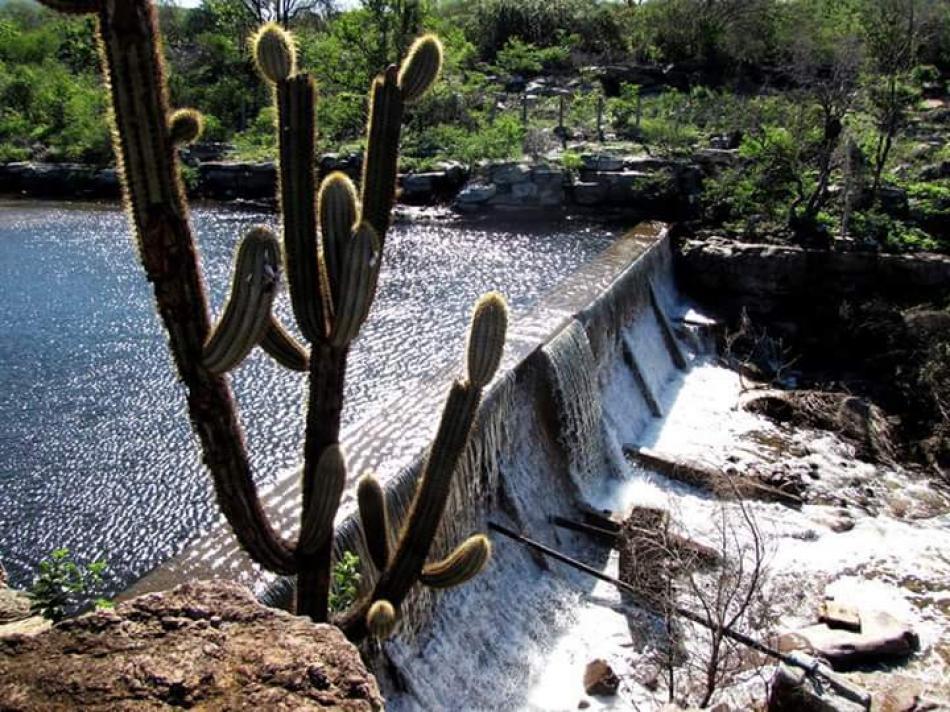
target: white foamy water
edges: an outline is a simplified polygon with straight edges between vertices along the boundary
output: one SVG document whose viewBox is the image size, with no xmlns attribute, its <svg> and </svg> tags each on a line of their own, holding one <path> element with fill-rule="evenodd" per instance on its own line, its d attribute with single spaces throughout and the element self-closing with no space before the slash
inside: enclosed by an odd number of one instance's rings
<svg viewBox="0 0 950 712">
<path fill-rule="evenodd" d="M 922 651 L 896 671 L 924 680 L 932 695 L 947 697 L 950 669 L 950 529 L 947 503 L 901 470 L 883 470 L 855 458 L 853 449 L 826 433 L 787 430 L 738 407 L 745 385 L 737 374 L 694 354 L 688 372 L 678 372 L 663 344 L 659 324 L 649 309 L 641 309 L 621 334 L 663 413 L 655 417 L 620 347 L 600 359 L 595 391 L 560 362 L 576 347 L 576 339 L 550 359 L 557 398 L 572 400 L 560 410 L 561 429 L 554 439 L 527 395 L 512 403 L 510 445 L 496 454 L 504 497 L 488 515 L 606 573 L 617 577 L 618 556 L 578 535 L 550 525 L 551 514 L 580 519 L 573 503 L 582 495 L 592 506 L 623 512 L 636 505 L 668 509 L 674 530 L 701 543 L 716 543 L 723 515 L 737 516 L 738 506 L 625 461 L 622 446 L 648 447 L 657 452 L 719 468 L 768 468 L 778 461 L 808 475 L 809 488 L 823 503 L 795 509 L 776 503 L 746 501 L 764 542 L 767 573 L 762 606 L 776 617 L 775 633 L 814 623 L 818 605 L 825 595 L 869 609 L 886 610 L 913 627 L 921 639 Z M 542 561 L 515 543 L 494 534 L 495 554 L 488 570 L 464 587 L 442 594 L 428 629 L 412 638 L 399 637 L 383 646 L 393 669 L 398 670 L 398 684 L 387 678 L 389 705 L 396 710 L 575 710 L 583 699 L 591 710 L 655 710 L 665 702 L 665 689 L 651 690 L 647 683 L 662 632 L 660 619 L 633 605 L 613 587 L 553 561 Z M 601 475 L 577 481 L 578 462 L 585 472 L 591 459 L 559 449 L 555 442 L 568 433 L 568 447 L 585 448 L 577 433 L 596 438 L 598 430 L 587 422 L 591 416 L 602 420 L 604 462 Z M 583 690 L 584 667 L 594 658 L 606 658 L 620 678 L 620 693 L 614 698 L 588 697 Z M 763 695 L 769 669 L 746 673 L 725 696 L 737 709 L 751 708 Z M 690 307 L 676 296 L 667 275 L 660 275 L 659 292 L 670 316 L 684 315 Z M 703 643 L 700 631 L 684 626 L 684 648 L 695 655 Z M 870 671 L 853 674 L 854 681 L 873 690 L 880 682 Z M 752 540 L 739 528 L 729 546 L 741 551 Z M 842 517 L 855 521 L 852 530 L 839 532 Z M 545 350 L 560 349 L 556 338 Z"/>
</svg>

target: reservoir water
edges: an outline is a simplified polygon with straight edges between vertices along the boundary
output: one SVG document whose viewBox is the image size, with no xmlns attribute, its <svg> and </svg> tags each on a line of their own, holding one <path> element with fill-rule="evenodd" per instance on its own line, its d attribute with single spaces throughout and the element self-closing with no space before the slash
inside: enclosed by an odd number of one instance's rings
<svg viewBox="0 0 950 712">
<path fill-rule="evenodd" d="M 103 557 L 109 564 L 110 590 L 117 591 L 177 551 L 216 516 L 210 479 L 202 468 L 185 413 L 183 393 L 174 378 L 160 325 L 122 213 L 118 206 L 0 201 L 0 557 L 15 586 L 28 584 L 37 562 L 56 547 L 67 546 L 80 561 Z M 610 244 L 614 236 L 606 229 L 570 224 L 537 230 L 409 222 L 395 227 L 387 241 L 378 297 L 350 360 L 344 421 L 351 426 L 397 398 L 411 399 L 420 388 L 444 388 L 448 368 L 459 361 L 472 302 L 483 292 L 495 288 L 507 296 L 515 313 L 526 311 L 563 278 Z M 299 461 L 305 381 L 255 352 L 232 376 L 257 480 L 266 487 Z M 192 214 L 215 314 L 225 298 L 235 243 L 242 230 L 255 223 L 276 224 L 276 215 L 217 206 L 196 208 Z M 277 309 L 286 324 L 292 323 L 286 295 L 281 295 Z"/>
</svg>

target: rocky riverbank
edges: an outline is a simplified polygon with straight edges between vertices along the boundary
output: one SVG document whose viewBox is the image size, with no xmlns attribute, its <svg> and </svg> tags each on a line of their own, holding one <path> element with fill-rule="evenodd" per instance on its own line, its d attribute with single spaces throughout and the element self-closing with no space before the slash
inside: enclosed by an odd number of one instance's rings
<svg viewBox="0 0 950 712">
<path fill-rule="evenodd" d="M 608 213 L 634 218 L 680 219 L 695 215 L 704 178 L 724 166 L 733 165 L 739 159 L 735 150 L 704 148 L 688 158 L 663 158 L 644 155 L 584 153 L 579 168 L 565 169 L 558 160 L 488 162 L 471 171 L 458 162 L 445 162 L 428 171 L 399 175 L 399 201 L 408 205 L 451 205 L 457 212 L 469 215 L 497 213 L 508 216 L 521 213 L 535 218 L 546 215 Z M 23 162 L 0 165 L 0 193 L 59 199 L 118 199 L 121 187 L 116 170 L 75 164 L 50 164 Z M 274 162 L 252 163 L 213 160 L 195 162 L 184 173 L 189 196 L 215 200 L 275 201 L 278 174 Z M 358 181 L 361 171 L 361 156 L 326 154 L 318 162 L 318 172 L 321 177 L 339 169 Z"/>
<path fill-rule="evenodd" d="M 227 581 L 184 584 L 171 591 L 139 597 L 107 610 L 64 621 L 43 632 L 0 635 L 0 710 L 67 710 L 168 709 L 198 707 L 209 710 L 265 709 L 270 710 L 339 710 L 347 712 L 366 712 L 383 709 L 383 701 L 373 675 L 366 670 L 357 650 L 338 629 L 260 605 L 248 590 Z"/>
</svg>

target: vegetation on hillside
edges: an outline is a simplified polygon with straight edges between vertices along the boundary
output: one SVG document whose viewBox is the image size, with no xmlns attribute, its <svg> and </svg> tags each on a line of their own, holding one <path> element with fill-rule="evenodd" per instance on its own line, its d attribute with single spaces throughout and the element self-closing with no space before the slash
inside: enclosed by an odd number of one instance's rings
<svg viewBox="0 0 950 712">
<path fill-rule="evenodd" d="M 361 0 L 357 9 L 339 11 L 331 1 L 289 3 L 285 21 L 294 27 L 302 62 L 313 68 L 319 86 L 317 150 L 324 152 L 361 151 L 366 113 L 366 87 L 379 68 L 400 58 L 410 38 L 427 29 L 439 33 L 447 49 L 444 82 L 407 114 L 402 168 L 423 170 L 448 159 L 467 163 L 529 155 L 559 160 L 569 169 L 579 153 L 604 140 L 638 151 L 676 156 L 709 145 L 711 136 L 730 136 L 739 146 L 743 165 L 707 182 L 702 203 L 704 220 L 742 235 L 788 237 L 826 244 L 835 234 L 847 234 L 894 249 L 949 249 L 950 183 L 946 142 L 947 104 L 933 99 L 945 95 L 950 63 L 950 5 L 939 0 L 651 0 L 641 2 L 592 0 Z M 74 161 L 107 165 L 112 161 L 91 18 L 58 16 L 29 0 L 11 0 L 0 7 L 0 160 Z M 196 9 L 160 5 L 172 103 L 199 108 L 206 118 L 204 140 L 227 144 L 229 157 L 267 161 L 275 156 L 274 117 L 268 90 L 253 70 L 247 40 L 268 4 L 251 0 L 205 0 Z M 524 85 L 537 77 L 552 79 L 564 93 L 564 130 L 557 131 L 561 97 L 537 91 L 524 107 Z M 606 75 L 604 66 L 652 66 L 660 79 L 648 86 L 635 83 L 636 73 Z"/>
</svg>

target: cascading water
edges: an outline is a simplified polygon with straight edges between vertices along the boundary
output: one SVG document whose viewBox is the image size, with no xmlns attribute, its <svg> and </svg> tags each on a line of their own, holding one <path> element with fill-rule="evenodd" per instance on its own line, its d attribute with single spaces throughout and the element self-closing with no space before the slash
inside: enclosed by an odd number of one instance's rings
<svg viewBox="0 0 950 712">
<path fill-rule="evenodd" d="M 591 597 L 603 595 L 590 579 L 569 569 L 547 570 L 549 566 L 520 548 L 497 540 L 489 568 L 463 587 L 443 593 L 426 617 L 427 625 L 383 644 L 377 664 L 390 710 L 469 710 L 550 709 L 560 687 L 541 682 L 554 650 L 559 650 L 565 635 L 578 625 Z M 609 325 L 598 342 L 601 353 L 595 355 L 584 324 L 574 318 L 529 359 L 505 382 L 506 433 L 500 438 L 480 429 L 474 435 L 473 451 L 481 452 L 480 461 L 498 473 L 498 496 L 467 501 L 468 508 L 517 528 L 593 565 L 610 566 L 609 555 L 583 538 L 554 528 L 548 519 L 554 515 L 577 518 L 577 506 L 607 481 L 616 482 L 627 470 L 621 450 L 622 439 L 604 416 L 600 377 L 611 378 L 617 362 L 614 345 L 630 316 L 655 320 L 644 298 L 632 312 L 626 306 L 630 285 L 619 279 L 601 297 L 594 320 Z M 669 247 L 659 234 L 660 259 L 653 253 L 640 258 L 660 265 L 655 279 L 670 280 L 669 262 L 661 258 Z M 657 350 L 657 359 L 645 361 L 649 368 L 666 370 L 655 379 L 658 386 L 666 383 L 675 366 Z M 485 476 L 467 467 L 455 477 L 485 481 Z M 576 707 L 576 699 L 562 701 L 566 709 Z M 635 386 L 627 395 L 639 397 Z"/>
<path fill-rule="evenodd" d="M 768 463 L 789 453 L 775 450 L 782 434 L 766 420 L 736 407 L 742 386 L 739 375 L 706 360 L 716 327 L 676 295 L 667 243 L 662 238 L 590 305 L 504 382 L 504 418 L 496 432 L 478 432 L 464 475 L 476 482 L 477 497 L 460 490 L 451 513 L 484 530 L 485 519 L 494 519 L 612 576 L 618 576 L 617 555 L 549 522 L 552 514 L 577 519 L 579 503 L 621 512 L 635 505 L 667 508 L 679 531 L 708 542 L 729 503 L 623 460 L 623 445 L 646 446 L 674 457 L 707 461 L 720 468 L 729 463 Z M 631 606 L 614 588 L 557 563 L 536 558 L 514 542 L 493 537 L 495 551 L 487 570 L 463 587 L 438 595 L 419 624 L 381 645 L 375 664 L 390 710 L 575 710 L 581 701 L 590 709 L 659 709 L 666 693 L 637 678 L 654 664 L 657 617 Z M 950 549 L 946 517 L 904 523 L 880 514 L 858 522 L 853 533 L 836 534 L 833 507 L 807 506 L 799 512 L 774 503 L 748 502 L 769 545 L 773 578 L 764 592 L 788 626 L 803 622 L 803 594 L 821 601 L 822 591 L 858 596 L 899 613 L 916 626 L 925 649 L 939 653 L 909 667 L 909 672 L 935 680 L 948 677 L 946 638 L 950 620 L 933 591 L 950 577 L 950 566 L 941 552 Z M 853 478 L 870 481 L 885 475 L 883 488 L 905 493 L 913 489 L 901 473 L 879 473 L 873 466 L 859 464 L 833 436 L 802 431 L 786 444 L 812 472 L 827 472 L 832 490 Z M 618 697 L 586 697 L 582 683 L 585 665 L 597 657 L 606 659 L 622 677 Z M 760 698 L 769 671 L 751 671 L 748 684 L 729 693 L 737 710 Z M 687 335 L 689 372 L 680 367 L 661 320 L 668 315 Z M 686 641 L 689 652 L 701 655 L 695 631 Z M 907 579 L 918 582 L 916 591 L 905 591 L 894 584 Z M 890 536 L 902 543 L 897 556 L 884 544 Z"/>
<path fill-rule="evenodd" d="M 600 391 L 597 381 L 598 367 L 584 326 L 578 320 L 573 320 L 542 348 L 548 367 L 557 404 L 560 427 L 559 439 L 568 456 L 571 475 L 580 490 L 584 493 L 593 483 L 601 481 L 610 468 L 605 446 Z"/>
</svg>

